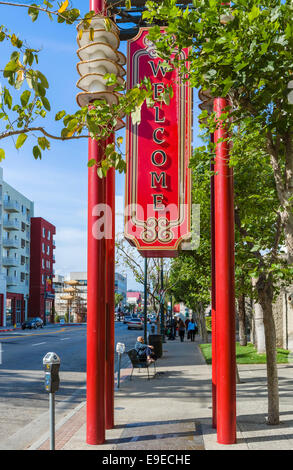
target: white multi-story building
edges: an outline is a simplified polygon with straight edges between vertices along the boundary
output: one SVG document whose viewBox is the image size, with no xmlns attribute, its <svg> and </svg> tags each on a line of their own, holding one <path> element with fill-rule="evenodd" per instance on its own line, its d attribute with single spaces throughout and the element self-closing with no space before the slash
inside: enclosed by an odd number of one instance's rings
<svg viewBox="0 0 293 470">
<path fill-rule="evenodd" d="M 62 293 L 63 295 L 65 285 L 64 282 L 65 279 L 64 276 L 56 274 L 53 279 L 53 287 L 55 294 L 55 302 L 54 306 L 55 310 L 55 314 L 58 316 L 62 316 L 66 313 L 67 307 L 67 303 L 66 301 L 61 299 Z"/>
<path fill-rule="evenodd" d="M 0 167 L 0 277 L 0 325 L 7 326 L 19 324 L 27 318 L 27 314 L 29 291 L 30 261 L 30 220 L 34 213 L 34 203 L 27 198 L 3 180 L 3 169 Z"/>
</svg>

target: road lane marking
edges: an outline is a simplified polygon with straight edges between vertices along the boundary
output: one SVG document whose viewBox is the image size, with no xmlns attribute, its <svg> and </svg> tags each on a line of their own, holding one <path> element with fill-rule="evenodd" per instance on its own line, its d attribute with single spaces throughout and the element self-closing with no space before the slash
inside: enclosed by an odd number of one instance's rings
<svg viewBox="0 0 293 470">
<path fill-rule="evenodd" d="M 69 338 L 61 338 L 60 340 L 62 341 L 72 339 L 68 337 Z"/>
<path fill-rule="evenodd" d="M 9 335 L 11 336 L 2 337 L 0 334 L 0 341 L 4 339 L 11 339 L 24 338 L 36 336 L 47 335 L 58 333 L 61 333 L 65 331 L 65 328 L 60 329 L 62 330 L 54 330 L 41 333 L 22 334 L 15 336 Z"/>
<path fill-rule="evenodd" d="M 46 344 L 46 342 L 39 342 L 41 343 L 36 343 L 32 344 L 32 346 L 43 345 L 41 344 Z"/>
</svg>

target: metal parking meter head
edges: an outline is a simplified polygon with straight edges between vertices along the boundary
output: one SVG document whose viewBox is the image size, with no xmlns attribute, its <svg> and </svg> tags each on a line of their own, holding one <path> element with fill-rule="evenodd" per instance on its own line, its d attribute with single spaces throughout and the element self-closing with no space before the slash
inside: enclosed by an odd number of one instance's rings
<svg viewBox="0 0 293 470">
<path fill-rule="evenodd" d="M 116 352 L 119 354 L 123 354 L 125 351 L 125 344 L 123 343 L 119 343 L 119 341 L 116 345 Z"/>
<path fill-rule="evenodd" d="M 48 352 L 43 359 L 43 367 L 45 374 L 45 390 L 49 393 L 54 393 L 58 391 L 60 382 L 59 377 L 59 370 L 61 361 L 59 357 L 56 353 L 52 352 Z"/>
</svg>

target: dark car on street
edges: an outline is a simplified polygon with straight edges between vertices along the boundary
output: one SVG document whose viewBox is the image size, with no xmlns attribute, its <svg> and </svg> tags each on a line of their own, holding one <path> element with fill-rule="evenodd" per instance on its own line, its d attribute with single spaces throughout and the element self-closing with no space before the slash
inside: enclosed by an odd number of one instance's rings
<svg viewBox="0 0 293 470">
<path fill-rule="evenodd" d="M 27 329 L 25 328 L 33 329 L 31 328 L 37 329 L 38 327 L 43 328 L 44 324 L 42 319 L 39 317 L 33 317 L 35 318 L 30 318 L 24 322 L 22 324 L 22 329 Z"/>
</svg>

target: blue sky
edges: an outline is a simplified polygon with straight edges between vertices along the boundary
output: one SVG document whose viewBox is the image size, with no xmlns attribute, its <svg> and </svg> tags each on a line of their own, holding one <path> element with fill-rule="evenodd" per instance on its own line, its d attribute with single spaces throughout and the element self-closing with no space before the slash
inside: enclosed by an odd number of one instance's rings
<svg viewBox="0 0 293 470">
<path fill-rule="evenodd" d="M 55 225 L 57 229 L 56 238 L 56 262 L 55 269 L 57 273 L 66 274 L 72 271 L 86 271 L 87 196 L 87 139 L 77 140 L 65 143 L 51 140 L 51 150 L 43 153 L 42 160 L 36 161 L 32 155 L 32 140 L 28 139 L 20 150 L 15 149 L 13 139 L 1 141 L 1 147 L 5 148 L 6 158 L 1 163 L 5 180 L 29 198 L 35 202 L 35 216 L 43 217 Z M 53 108 L 48 116 L 47 129 L 58 135 L 60 128 L 54 120 L 55 113 L 63 109 L 69 112 L 74 112 L 77 108 L 75 97 L 79 90 L 75 87 L 79 76 L 76 70 L 76 65 L 79 59 L 76 54 L 77 47 L 75 26 L 53 23 L 44 15 L 40 15 L 38 20 L 34 24 L 24 8 L 5 6 L 0 5 L 0 22 L 28 43 L 30 47 L 42 49 L 39 55 L 39 70 L 47 76 L 50 86 L 47 95 Z M 124 175 L 117 174 L 116 179 L 116 200 L 117 212 L 122 213 L 123 207 L 124 183 Z M 1 67 L 8 61 L 9 55 L 4 43 L 0 43 Z M 87 3 L 79 1 L 74 3 L 79 9 Z M 117 217 L 117 229 L 121 230 L 121 216 Z M 126 44 L 122 43 L 120 49 L 125 52 Z"/>
<path fill-rule="evenodd" d="M 56 259 L 55 270 L 57 274 L 67 274 L 71 271 L 86 271 L 87 209 L 87 139 L 65 142 L 51 141 L 51 150 L 43 153 L 42 160 L 35 160 L 32 155 L 32 140 L 28 138 L 21 150 L 16 150 L 12 138 L 0 144 L 5 149 L 6 157 L 2 163 L 4 180 L 35 202 L 35 216 L 43 217 L 56 226 Z M 47 95 L 50 101 L 52 109 L 48 115 L 47 124 L 48 131 L 59 135 L 61 129 L 54 120 L 55 113 L 65 108 L 68 113 L 78 110 L 75 97 L 78 92 L 76 85 L 79 76 L 76 70 L 77 58 L 76 27 L 63 24 L 59 24 L 40 14 L 38 20 L 33 24 L 25 8 L 0 5 L 0 22 L 14 32 L 32 48 L 41 49 L 39 56 L 39 70 L 46 75 L 50 85 Z M 116 174 L 116 213 L 116 230 L 122 232 L 122 220 L 125 176 Z M 4 42 L 0 43 L 1 70 L 8 60 L 10 52 Z M 87 12 L 88 2 L 79 0 L 71 2 L 83 12 Z M 134 289 L 139 287 L 129 274 L 128 279 L 128 288 Z M 126 54 L 126 42 L 121 42 L 120 50 Z"/>
</svg>

